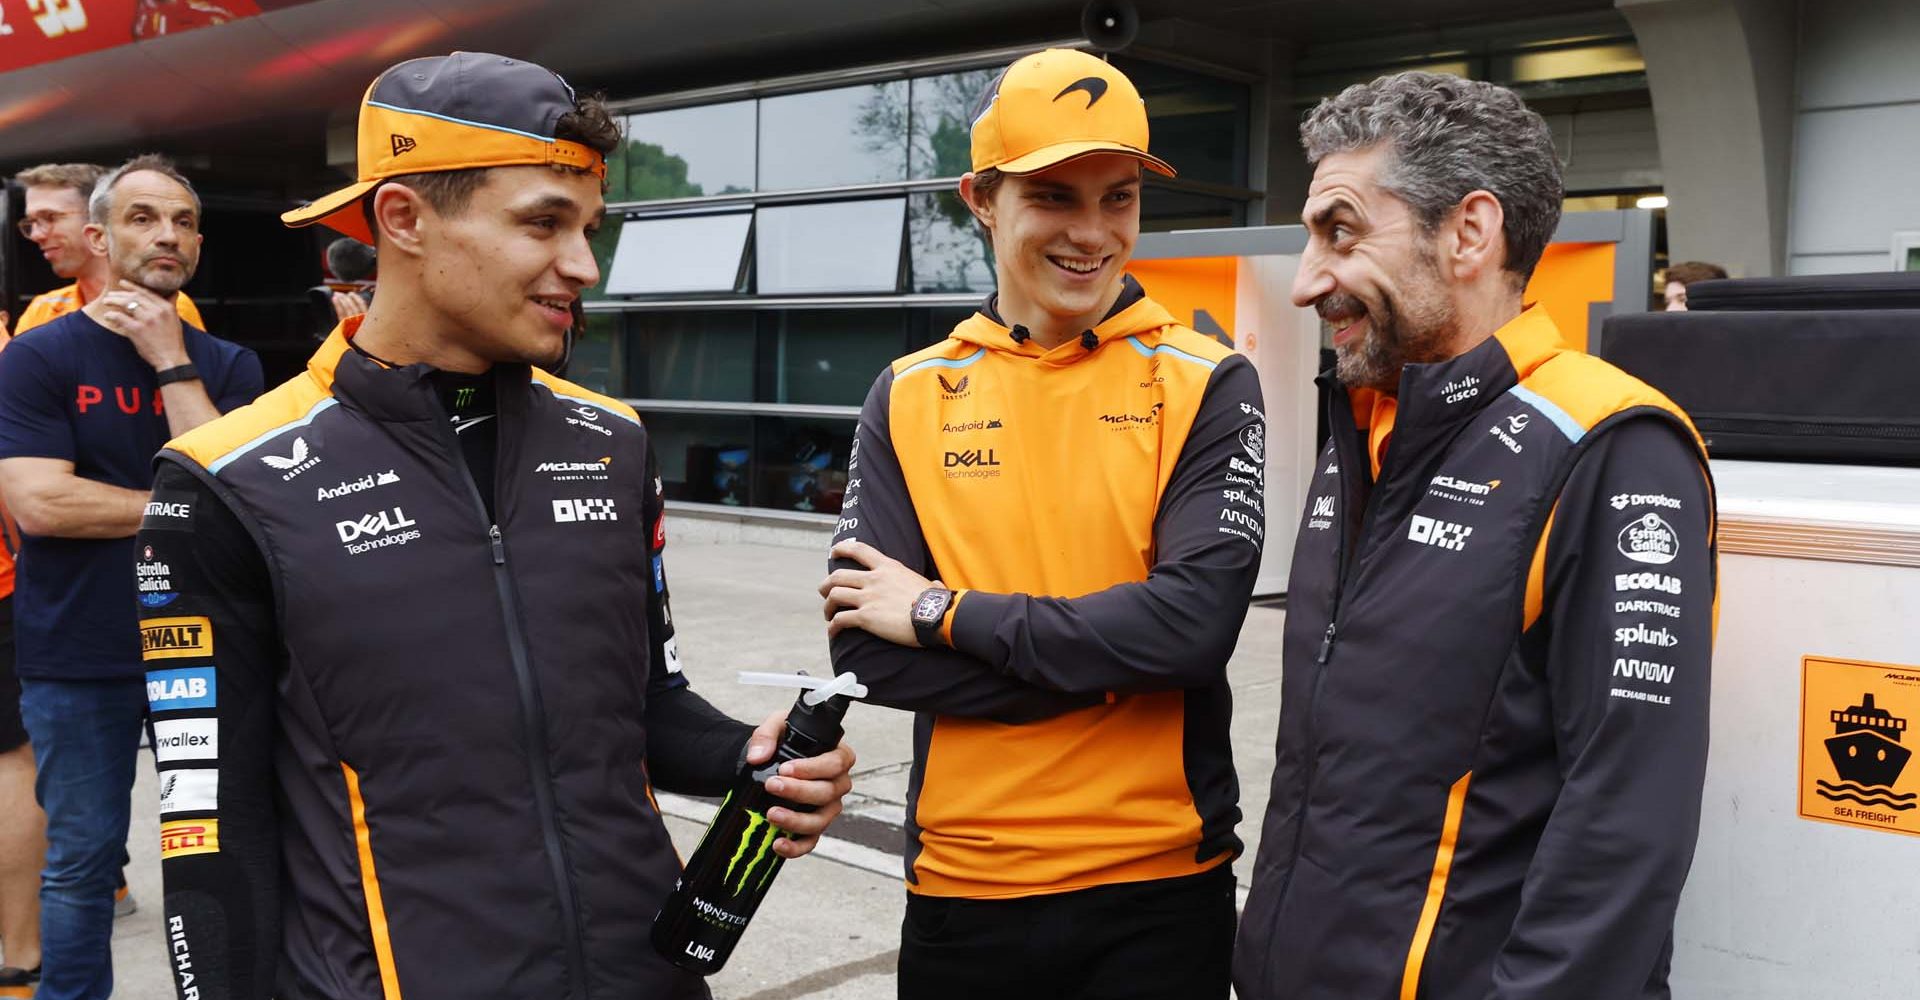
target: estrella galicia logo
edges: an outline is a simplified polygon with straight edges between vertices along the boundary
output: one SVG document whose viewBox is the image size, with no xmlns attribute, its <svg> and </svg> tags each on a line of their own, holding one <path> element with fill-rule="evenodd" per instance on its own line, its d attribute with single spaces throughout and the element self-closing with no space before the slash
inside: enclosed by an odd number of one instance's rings
<svg viewBox="0 0 1920 1000">
<path fill-rule="evenodd" d="M 1069 94 L 1077 91 L 1086 93 L 1088 97 L 1087 106 L 1088 110 L 1103 97 L 1108 89 L 1107 81 L 1098 77 L 1090 76 L 1074 81 L 1057 94 L 1053 101 L 1057 102 Z"/>
<path fill-rule="evenodd" d="M 961 376 L 956 383 L 949 382 L 943 374 L 936 373 L 936 378 L 941 388 L 943 398 L 949 400 L 955 400 L 964 398 L 969 395 L 970 376 Z"/>
<path fill-rule="evenodd" d="M 1617 547 L 1620 553 L 1633 561 L 1654 565 L 1664 565 L 1672 562 L 1677 556 L 1678 545 L 1677 532 L 1657 513 L 1649 512 L 1628 523 L 1618 534 Z"/>
<path fill-rule="evenodd" d="M 414 138 L 396 133 L 390 135 L 392 154 L 396 157 L 415 148 L 417 144 Z"/>
</svg>

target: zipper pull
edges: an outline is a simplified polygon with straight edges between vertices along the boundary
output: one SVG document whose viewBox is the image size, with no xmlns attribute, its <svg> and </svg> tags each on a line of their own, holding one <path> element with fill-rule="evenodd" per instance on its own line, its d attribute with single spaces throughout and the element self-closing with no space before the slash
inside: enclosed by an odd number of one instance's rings
<svg viewBox="0 0 1920 1000">
<path fill-rule="evenodd" d="M 1316 658 L 1316 664 L 1325 665 L 1329 660 L 1332 648 L 1336 638 L 1337 625 L 1333 622 L 1329 622 Z"/>
<path fill-rule="evenodd" d="M 494 565 L 505 565 L 506 557 L 501 529 L 496 525 L 490 525 L 489 533 Z"/>
</svg>

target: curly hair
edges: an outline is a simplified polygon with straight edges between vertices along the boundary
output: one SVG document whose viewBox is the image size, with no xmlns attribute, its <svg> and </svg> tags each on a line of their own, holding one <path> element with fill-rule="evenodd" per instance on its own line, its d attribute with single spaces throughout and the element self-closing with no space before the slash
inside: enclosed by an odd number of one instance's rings
<svg viewBox="0 0 1920 1000">
<path fill-rule="evenodd" d="M 1410 70 L 1354 85 L 1319 104 L 1305 117 L 1299 132 L 1310 164 L 1335 153 L 1367 150 L 1385 142 L 1392 153 L 1380 184 L 1407 204 L 1429 233 L 1472 192 L 1481 189 L 1493 195 L 1503 208 L 1507 254 L 1503 267 L 1523 283 L 1530 277 L 1558 225 L 1564 191 L 1560 165 L 1546 121 L 1506 87 L 1443 74 Z"/>
</svg>

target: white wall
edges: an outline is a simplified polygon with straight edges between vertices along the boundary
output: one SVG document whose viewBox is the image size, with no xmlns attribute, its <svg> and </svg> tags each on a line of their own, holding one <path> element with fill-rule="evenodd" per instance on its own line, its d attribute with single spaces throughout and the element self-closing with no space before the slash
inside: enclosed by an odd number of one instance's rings
<svg viewBox="0 0 1920 1000">
<path fill-rule="evenodd" d="M 1821 0 L 1802 3 L 1789 233 L 1789 273 L 1804 274 L 1889 270 L 1893 232 L 1920 229 L 1920 4 L 1909 0 Z"/>
</svg>

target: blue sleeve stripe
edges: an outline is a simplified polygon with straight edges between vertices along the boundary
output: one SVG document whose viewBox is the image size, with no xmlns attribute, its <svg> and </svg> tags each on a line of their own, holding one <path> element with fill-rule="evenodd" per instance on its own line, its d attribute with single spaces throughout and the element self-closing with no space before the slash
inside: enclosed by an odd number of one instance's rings
<svg viewBox="0 0 1920 1000">
<path fill-rule="evenodd" d="M 955 369 L 967 367 L 984 357 L 986 351 L 986 347 L 980 347 L 972 354 L 962 359 L 951 359 L 937 358 L 921 361 L 898 373 L 896 378 L 904 376 L 925 368 L 936 367 Z"/>
<path fill-rule="evenodd" d="M 1584 436 L 1587 430 L 1570 415 L 1556 404 L 1534 391 L 1516 384 L 1509 392 L 1539 411 L 1558 427 L 1569 440 L 1576 443 Z"/>
<path fill-rule="evenodd" d="M 1136 335 L 1125 338 L 1139 354 L 1149 357 L 1158 354 L 1168 354 L 1211 370 L 1217 368 L 1217 363 L 1185 352 L 1166 344 L 1162 344 L 1152 348 L 1145 346 Z"/>
<path fill-rule="evenodd" d="M 281 425 L 267 431 L 227 453 L 208 466 L 208 472 L 217 475 L 224 467 L 285 431 L 310 424 L 317 415 L 337 404 L 337 400 L 330 396 L 319 401 L 301 418 Z"/>
</svg>

